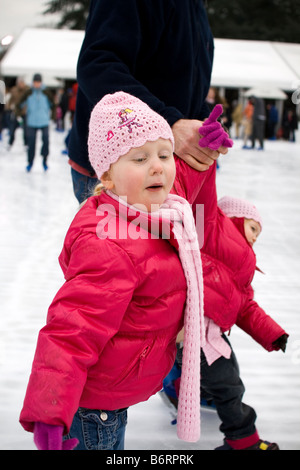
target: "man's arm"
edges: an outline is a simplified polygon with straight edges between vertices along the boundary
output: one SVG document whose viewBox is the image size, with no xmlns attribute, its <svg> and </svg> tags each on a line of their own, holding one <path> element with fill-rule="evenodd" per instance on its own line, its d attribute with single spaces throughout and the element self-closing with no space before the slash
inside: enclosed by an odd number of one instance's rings
<svg viewBox="0 0 300 470">
<path fill-rule="evenodd" d="M 200 171 L 207 170 L 218 157 L 220 152 L 225 154 L 228 150 L 212 151 L 207 148 L 199 148 L 198 143 L 199 138 L 198 130 L 202 122 L 196 119 L 186 119 L 183 109 L 165 98 L 170 94 L 170 87 L 174 86 L 174 77 L 180 76 L 182 69 L 182 56 L 178 58 L 179 63 L 172 69 L 163 62 L 159 51 L 169 46 L 170 37 L 165 42 L 166 31 L 172 27 L 172 18 L 174 14 L 174 7 L 173 2 L 138 0 L 116 1 L 106 0 L 92 0 L 87 25 L 85 37 L 79 57 L 77 73 L 80 89 L 78 95 L 78 104 L 84 101 L 81 96 L 82 92 L 90 105 L 84 107 L 80 112 L 88 114 L 95 104 L 107 93 L 123 90 L 138 97 L 166 119 L 172 127 L 175 139 L 175 150 L 177 155 L 193 168 Z M 160 83 L 164 91 L 160 95 L 156 93 L 158 87 Z M 185 96 L 183 87 L 177 90 L 177 94 Z M 183 53 L 179 46 L 177 54 Z M 181 30 L 181 39 L 185 36 Z M 174 100 L 177 104 L 181 100 Z"/>
<path fill-rule="evenodd" d="M 163 1 L 149 2 L 142 0 L 113 0 L 92 0 L 85 35 L 78 62 L 77 72 L 80 89 L 93 107 L 105 94 L 121 90 L 136 96 L 168 120 L 174 122 L 184 116 L 176 107 L 168 106 L 151 91 L 144 81 L 144 76 L 138 76 L 137 67 L 145 62 L 147 55 L 154 54 L 159 45 L 160 39 L 165 32 L 164 28 L 166 9 Z M 155 63 L 153 63 L 153 76 L 162 72 L 155 69 Z M 148 32 L 152 30 L 152 38 L 148 37 Z"/>
</svg>

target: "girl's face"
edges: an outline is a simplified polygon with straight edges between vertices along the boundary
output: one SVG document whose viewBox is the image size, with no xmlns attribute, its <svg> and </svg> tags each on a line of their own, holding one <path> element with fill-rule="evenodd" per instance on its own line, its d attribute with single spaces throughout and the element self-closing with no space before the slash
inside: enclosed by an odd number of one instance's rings
<svg viewBox="0 0 300 470">
<path fill-rule="evenodd" d="M 261 227 L 259 223 L 252 219 L 246 219 L 245 217 L 244 222 L 244 227 L 245 235 L 247 240 L 250 244 L 252 246 L 256 241 L 261 231 Z"/>
<path fill-rule="evenodd" d="M 141 147 L 133 148 L 125 155 L 120 157 L 118 161 L 110 166 L 110 170 L 103 175 L 101 180 L 104 185 L 110 188 L 113 193 L 124 199 L 130 204 L 144 211 L 151 212 L 159 209 L 167 197 L 173 185 L 176 172 L 171 141 L 161 138 L 153 142 L 147 142 Z"/>
</svg>

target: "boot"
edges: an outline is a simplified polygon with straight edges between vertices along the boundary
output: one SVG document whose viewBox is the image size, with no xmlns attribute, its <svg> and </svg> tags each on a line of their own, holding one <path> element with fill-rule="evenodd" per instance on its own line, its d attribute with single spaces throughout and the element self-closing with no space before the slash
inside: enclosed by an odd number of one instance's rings
<svg viewBox="0 0 300 470">
<path fill-rule="evenodd" d="M 238 450 L 280 450 L 278 445 L 275 443 L 270 443 L 270 442 L 259 439 L 254 445 Z M 214 449 L 217 450 L 237 450 L 239 449 L 235 449 L 229 445 L 225 438 L 224 440 L 224 444 L 223 445 L 216 448 Z"/>
</svg>

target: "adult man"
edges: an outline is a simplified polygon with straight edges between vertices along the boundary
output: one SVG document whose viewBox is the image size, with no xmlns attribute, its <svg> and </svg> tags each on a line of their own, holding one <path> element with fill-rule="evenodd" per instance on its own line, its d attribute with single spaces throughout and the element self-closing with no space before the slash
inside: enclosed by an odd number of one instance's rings
<svg viewBox="0 0 300 470">
<path fill-rule="evenodd" d="M 213 58 L 213 38 L 210 30 L 203 0 L 154 0 L 150 2 L 146 0 L 92 0 L 84 40 L 78 62 L 77 77 L 79 85 L 76 109 L 69 145 L 69 154 L 75 195 L 80 202 L 88 195 L 88 191 L 94 183 L 94 173 L 88 161 L 87 144 L 88 124 L 91 111 L 96 103 L 106 94 L 122 90 L 138 97 L 165 118 L 172 127 L 175 140 L 175 152 L 192 166 L 200 170 L 205 170 L 218 157 L 218 153 L 198 147 L 200 122 L 210 114 L 204 101 L 209 88 Z M 220 150 L 225 153 L 225 149 Z"/>
<path fill-rule="evenodd" d="M 28 147 L 28 164 L 26 168 L 27 172 L 30 172 L 32 167 L 35 155 L 36 137 L 37 131 L 41 129 L 42 135 L 42 142 L 41 155 L 43 158 L 43 167 L 45 171 L 48 169 L 47 160 L 49 152 L 49 132 L 50 112 L 53 100 L 48 90 L 45 89 L 42 84 L 42 76 L 37 72 L 33 77 L 33 83 L 31 88 L 23 94 L 23 95 L 18 106 L 19 110 L 26 106 L 27 141 Z"/>
<path fill-rule="evenodd" d="M 25 92 L 29 90 L 29 88 L 22 77 L 18 77 L 16 81 L 16 85 L 12 88 L 10 92 L 10 96 L 7 105 L 8 109 L 10 113 L 9 124 L 9 129 L 10 133 L 9 137 L 8 148 L 9 150 L 11 148 L 15 140 L 15 134 L 16 130 L 20 125 L 20 119 L 22 123 L 21 126 L 23 130 L 23 139 L 24 145 L 27 145 L 26 124 L 26 107 L 24 107 L 18 115 L 17 110 L 17 106 Z"/>
<path fill-rule="evenodd" d="M 252 96 L 251 100 L 254 106 L 254 110 L 252 120 L 253 124 L 252 133 L 252 149 L 254 149 L 256 140 L 258 140 L 260 145 L 259 150 L 264 150 L 264 141 L 265 133 L 266 117 L 265 104 L 263 99 Z"/>
</svg>

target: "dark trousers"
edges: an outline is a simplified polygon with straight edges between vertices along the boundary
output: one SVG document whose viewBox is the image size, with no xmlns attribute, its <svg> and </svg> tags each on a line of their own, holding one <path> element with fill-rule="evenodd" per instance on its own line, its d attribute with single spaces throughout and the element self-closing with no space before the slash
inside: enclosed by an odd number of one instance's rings
<svg viewBox="0 0 300 470">
<path fill-rule="evenodd" d="M 16 130 L 20 127 L 22 127 L 23 133 L 23 139 L 24 145 L 27 145 L 27 140 L 25 116 L 21 118 L 23 121 L 21 125 L 19 123 L 13 112 L 10 117 L 9 124 L 9 145 L 12 146 L 15 140 L 15 134 Z"/>
<path fill-rule="evenodd" d="M 261 148 L 264 148 L 264 144 L 265 126 L 265 121 L 257 119 L 256 118 L 253 122 L 252 137 L 252 146 L 254 149 L 255 145 L 255 141 L 258 140 Z"/>
<path fill-rule="evenodd" d="M 201 388 L 205 394 L 213 398 L 216 406 L 217 412 L 221 420 L 220 430 L 228 439 L 235 440 L 250 436 L 256 432 L 255 424 L 256 418 L 256 414 L 253 408 L 243 403 L 242 400 L 245 390 L 244 386 L 240 378 L 238 364 L 233 350 L 229 359 L 222 357 L 209 366 L 203 353 L 201 353 Z M 223 338 L 230 344 L 227 338 L 223 334 Z"/>
<path fill-rule="evenodd" d="M 46 164 L 48 155 L 49 153 L 49 130 L 48 126 L 42 127 L 41 128 L 29 127 L 27 125 L 27 133 L 28 155 L 28 164 L 32 166 L 34 159 L 35 155 L 36 143 L 36 139 L 37 131 L 41 129 L 42 135 L 42 140 L 41 155 L 43 158 L 43 163 Z"/>
<path fill-rule="evenodd" d="M 84 201 L 87 197 L 92 196 L 94 187 L 99 183 L 98 179 L 86 176 L 78 172 L 72 168 L 71 169 L 71 173 L 73 185 L 73 189 L 75 196 L 80 204 Z"/>
</svg>

